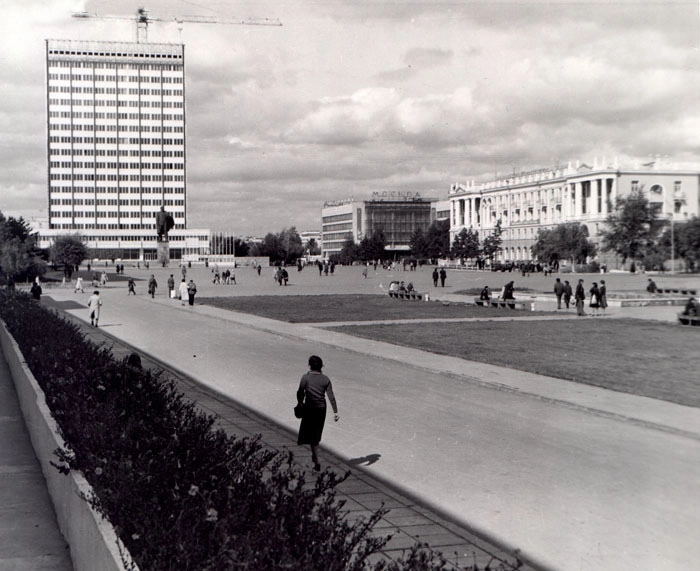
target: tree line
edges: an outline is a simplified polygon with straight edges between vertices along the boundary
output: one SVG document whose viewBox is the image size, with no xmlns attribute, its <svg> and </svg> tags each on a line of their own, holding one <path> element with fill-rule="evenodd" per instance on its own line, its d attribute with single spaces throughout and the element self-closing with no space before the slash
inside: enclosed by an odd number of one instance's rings
<svg viewBox="0 0 700 571">
<path fill-rule="evenodd" d="M 598 247 L 591 239 L 587 227 L 579 222 L 562 223 L 552 228 L 540 229 L 531 250 L 532 258 L 541 263 L 556 266 L 563 260 L 579 265 L 596 257 L 599 252 L 613 252 L 624 264 L 628 261 L 646 268 L 662 270 L 669 259 L 683 260 L 686 271 L 697 271 L 700 258 L 700 218 L 695 216 L 681 223 L 661 218 L 656 204 L 650 203 L 641 187 L 625 197 L 618 197 L 601 233 Z M 66 234 L 57 238 L 49 250 L 38 248 L 38 235 L 23 218 L 5 217 L 0 211 L 0 274 L 2 281 L 30 281 L 45 274 L 50 265 L 62 268 L 69 279 L 75 268 L 91 255 L 79 234 Z M 462 229 L 451 242 L 449 220 L 434 221 L 427 230 L 417 229 L 411 235 L 407 256 L 422 260 L 450 259 L 471 260 L 478 264 L 495 260 L 502 247 L 502 231 L 500 219 L 492 231 L 482 239 L 474 229 Z M 291 263 L 307 254 L 318 255 L 322 251 L 314 238 L 305 243 L 293 225 L 276 233 L 268 232 L 261 242 L 254 242 L 221 235 L 213 242 L 227 251 L 234 251 L 236 257 L 268 257 L 272 263 Z M 337 263 L 347 264 L 387 259 L 396 255 L 386 249 L 387 243 L 385 233 L 379 228 L 356 243 L 349 233 L 340 252 L 330 257 Z M 223 245 L 226 239 L 232 243 Z"/>
<path fill-rule="evenodd" d="M 654 270 L 663 270 L 666 262 L 671 259 L 683 259 L 687 271 L 697 271 L 700 257 L 700 218 L 695 216 L 685 222 L 677 223 L 660 217 L 658 206 L 649 202 L 641 187 L 625 197 L 616 199 L 615 206 L 601 231 L 599 248 L 590 240 L 587 226 L 578 222 L 564 223 L 550 229 L 541 229 L 531 250 L 534 258 L 542 262 L 557 265 L 562 260 L 568 260 L 575 264 L 594 258 L 599 252 L 611 252 L 618 256 L 624 265 L 628 260 L 634 265 Z"/>
</svg>

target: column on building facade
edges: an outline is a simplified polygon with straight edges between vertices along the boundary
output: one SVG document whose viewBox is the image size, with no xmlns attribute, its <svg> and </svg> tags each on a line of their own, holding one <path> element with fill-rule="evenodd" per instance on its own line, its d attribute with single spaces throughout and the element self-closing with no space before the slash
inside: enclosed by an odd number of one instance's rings
<svg viewBox="0 0 700 571">
<path fill-rule="evenodd" d="M 612 180 L 614 179 L 604 178 L 602 184 L 603 184 L 602 193 L 602 215 L 605 219 L 609 215 L 609 211 L 608 198 L 607 193 L 608 181 Z"/>
<path fill-rule="evenodd" d="M 609 179 L 603 178 L 601 181 L 601 207 L 600 216 L 603 218 L 607 216 L 607 180 Z"/>
<path fill-rule="evenodd" d="M 580 220 L 582 213 L 582 186 L 580 182 L 572 183 L 572 199 L 574 200 L 574 204 L 573 215 L 575 219 Z"/>
</svg>

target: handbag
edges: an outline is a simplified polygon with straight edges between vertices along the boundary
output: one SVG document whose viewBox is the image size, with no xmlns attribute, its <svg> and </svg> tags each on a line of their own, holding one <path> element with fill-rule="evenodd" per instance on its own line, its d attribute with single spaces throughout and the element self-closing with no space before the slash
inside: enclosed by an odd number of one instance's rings
<svg viewBox="0 0 700 571">
<path fill-rule="evenodd" d="M 294 408 L 294 416 L 297 418 L 303 418 L 304 414 L 304 405 L 302 404 L 297 404 Z"/>
</svg>

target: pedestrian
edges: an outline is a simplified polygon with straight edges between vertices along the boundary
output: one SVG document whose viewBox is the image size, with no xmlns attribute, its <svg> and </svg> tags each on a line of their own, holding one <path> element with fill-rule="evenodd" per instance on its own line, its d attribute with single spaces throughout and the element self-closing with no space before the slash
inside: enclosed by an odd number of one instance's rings
<svg viewBox="0 0 700 571">
<path fill-rule="evenodd" d="M 584 310 L 585 304 L 585 291 L 583 286 L 584 280 L 580 278 L 576 287 L 575 295 L 574 297 L 578 316 L 582 316 L 586 315 Z"/>
<path fill-rule="evenodd" d="M 562 284 L 560 278 L 556 278 L 554 286 L 554 291 L 557 301 L 557 310 L 561 310 L 561 305 L 562 297 L 564 293 L 565 289 L 564 284 Z"/>
<path fill-rule="evenodd" d="M 98 323 L 100 314 L 100 310 L 102 303 L 98 290 L 95 290 L 88 300 L 88 306 L 90 313 L 91 325 L 98 327 Z"/>
<path fill-rule="evenodd" d="M 182 300 L 182 305 L 185 305 L 185 301 L 188 297 L 188 287 L 185 278 L 183 278 L 179 286 L 178 293 L 178 299 Z"/>
<path fill-rule="evenodd" d="M 79 276 L 78 276 L 76 280 L 75 286 L 74 293 L 77 293 L 79 291 L 84 294 L 83 285 L 83 278 Z"/>
<path fill-rule="evenodd" d="M 37 278 L 34 282 L 30 290 L 30 292 L 34 300 L 39 301 L 40 301 L 41 296 L 42 292 L 42 289 Z"/>
<path fill-rule="evenodd" d="M 569 309 L 571 299 L 572 295 L 572 289 L 570 284 L 568 280 L 565 280 L 564 285 L 564 289 L 563 298 L 565 305 L 566 309 Z"/>
<path fill-rule="evenodd" d="M 261 274 L 262 267 L 259 263 L 257 266 L 257 275 L 260 276 Z"/>
<path fill-rule="evenodd" d="M 368 275 L 368 270 L 367 265 L 365 265 L 362 271 L 363 278 L 366 279 Z"/>
<path fill-rule="evenodd" d="M 106 287 L 108 280 L 107 274 L 106 271 L 102 271 L 100 279 L 100 284 L 102 287 Z"/>
<path fill-rule="evenodd" d="M 151 296 L 153 299 L 157 288 L 157 282 L 154 275 L 152 274 L 149 280 L 148 285 L 148 292 Z"/>
<path fill-rule="evenodd" d="M 187 268 L 183 265 L 181 269 L 182 279 L 185 280 L 186 280 Z"/>
<path fill-rule="evenodd" d="M 187 287 L 188 301 L 190 306 L 193 306 L 194 304 L 195 295 L 197 291 L 196 285 L 192 279 L 191 278 L 188 284 L 187 283 Z"/>
<path fill-rule="evenodd" d="M 599 293 L 599 289 L 597 283 L 593 282 L 590 291 L 589 289 L 590 296 L 589 305 L 591 309 L 591 316 L 598 316 L 598 310 L 600 306 Z"/>
<path fill-rule="evenodd" d="M 447 275 L 445 268 L 444 267 L 440 269 L 439 275 L 442 287 L 445 287 L 445 282 Z"/>
<path fill-rule="evenodd" d="M 438 285 L 439 274 L 437 268 L 434 268 L 433 272 L 432 273 L 432 277 L 434 285 L 434 287 L 437 287 Z"/>
<path fill-rule="evenodd" d="M 326 413 L 326 394 L 333 409 L 335 422 L 339 420 L 338 410 L 330 379 L 322 373 L 323 362 L 320 357 L 314 355 L 309 358 L 309 371 L 302 376 L 297 393 L 297 404 L 303 408 L 303 413 L 299 430 L 297 444 L 310 446 L 315 471 L 320 471 L 321 467 L 318 456 L 318 449 L 325 423 Z"/>
<path fill-rule="evenodd" d="M 128 295 L 132 295 L 130 294 L 136 295 L 135 288 L 135 281 L 133 277 L 129 277 L 128 280 Z"/>
<path fill-rule="evenodd" d="M 289 277 L 287 270 L 284 268 L 282 268 L 281 271 L 281 278 L 284 282 L 284 286 L 287 286 Z"/>
<path fill-rule="evenodd" d="M 502 300 L 514 300 L 514 281 L 509 281 L 503 286 L 502 295 Z"/>
<path fill-rule="evenodd" d="M 599 288 L 599 302 L 602 314 L 605 314 L 605 311 L 608 306 L 607 299 L 607 290 L 605 280 L 601 280 Z"/>
<path fill-rule="evenodd" d="M 648 278 L 648 283 L 646 288 L 647 292 L 652 293 L 652 294 L 657 292 L 659 290 L 658 289 L 654 281 L 650 278 Z"/>
<path fill-rule="evenodd" d="M 173 274 L 170 274 L 170 275 L 167 281 L 168 293 L 169 300 L 170 299 L 175 297 L 173 293 L 175 288 L 175 283 Z"/>
</svg>

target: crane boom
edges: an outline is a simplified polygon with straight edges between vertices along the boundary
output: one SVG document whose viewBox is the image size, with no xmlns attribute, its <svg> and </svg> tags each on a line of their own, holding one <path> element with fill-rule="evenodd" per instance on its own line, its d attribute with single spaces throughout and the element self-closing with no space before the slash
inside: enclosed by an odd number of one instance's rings
<svg viewBox="0 0 700 571">
<path fill-rule="evenodd" d="M 135 21 L 137 29 L 137 43 L 147 42 L 147 33 L 149 22 L 175 22 L 181 25 L 185 22 L 215 24 L 240 25 L 267 26 L 282 26 L 282 23 L 277 19 L 263 18 L 249 18 L 245 19 L 223 18 L 190 15 L 170 17 L 171 18 L 151 17 L 145 8 L 139 8 L 135 16 L 106 15 L 102 15 L 91 13 L 85 11 L 72 13 L 72 17 L 78 19 L 95 19 L 128 20 Z"/>
</svg>

